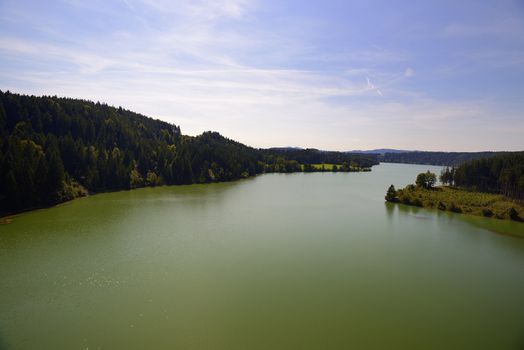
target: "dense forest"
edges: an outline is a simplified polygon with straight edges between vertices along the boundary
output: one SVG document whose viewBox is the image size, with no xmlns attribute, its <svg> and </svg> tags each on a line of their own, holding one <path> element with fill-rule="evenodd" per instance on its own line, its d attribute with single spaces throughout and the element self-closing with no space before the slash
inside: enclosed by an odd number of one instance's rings
<svg viewBox="0 0 524 350">
<path fill-rule="evenodd" d="M 396 153 L 388 152 L 383 155 L 380 160 L 383 162 L 396 163 L 419 164 L 447 166 L 456 166 L 471 160 L 491 157 L 502 153 L 504 152 L 438 152 L 416 151 L 406 152 Z"/>
<path fill-rule="evenodd" d="M 507 153 L 486 158 L 468 161 L 455 168 L 449 168 L 444 169 L 440 177 L 442 183 L 467 189 L 476 191 L 485 192 L 499 193 L 509 198 L 524 202 L 524 152 L 517 152 L 513 153 Z"/>
<path fill-rule="evenodd" d="M 127 110 L 85 100 L 45 96 L 41 97 L 29 96 L 0 91 L 0 214 L 50 205 L 90 193 L 159 185 L 202 183 L 234 180 L 266 172 L 314 171 L 310 163 L 327 163 L 346 164 L 339 170 L 346 171 L 369 167 L 378 163 L 376 155 L 345 154 L 341 152 L 324 152 L 316 150 L 298 150 L 291 152 L 276 149 L 262 150 L 250 147 L 226 138 L 215 132 L 207 132 L 195 137 L 182 135 L 178 126 L 138 114 Z"/>
</svg>

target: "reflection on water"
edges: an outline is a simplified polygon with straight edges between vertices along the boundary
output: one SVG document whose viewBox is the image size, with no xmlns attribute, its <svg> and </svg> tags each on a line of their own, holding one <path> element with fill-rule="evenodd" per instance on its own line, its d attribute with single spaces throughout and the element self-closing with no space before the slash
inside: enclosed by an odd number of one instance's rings
<svg viewBox="0 0 524 350">
<path fill-rule="evenodd" d="M 517 239 L 521 239 L 524 235 L 524 224 L 522 223 L 508 220 L 502 220 L 465 214 L 459 214 L 433 209 L 423 208 L 396 203 L 385 202 L 385 208 L 387 216 L 390 220 L 393 218 L 393 214 L 395 210 L 404 215 L 408 215 L 416 219 L 427 220 L 438 218 L 451 222 L 455 222 L 468 223 L 469 225 L 501 235 L 510 236 Z"/>
</svg>

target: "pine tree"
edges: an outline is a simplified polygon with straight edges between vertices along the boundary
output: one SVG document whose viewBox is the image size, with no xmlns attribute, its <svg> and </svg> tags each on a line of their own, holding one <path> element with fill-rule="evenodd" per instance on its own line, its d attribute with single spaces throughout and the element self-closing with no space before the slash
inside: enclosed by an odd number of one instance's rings
<svg viewBox="0 0 524 350">
<path fill-rule="evenodd" d="M 45 152 L 46 156 L 48 173 L 47 174 L 47 183 L 46 190 L 49 195 L 50 202 L 55 202 L 60 200 L 60 194 L 63 189 L 65 176 L 63 163 L 61 159 L 57 143 L 56 138 L 51 135 L 48 139 L 48 144 Z"/>
<path fill-rule="evenodd" d="M 397 192 L 393 184 L 391 184 L 387 191 L 385 198 L 387 200 L 385 201 L 394 202 L 398 201 L 396 196 Z"/>
</svg>

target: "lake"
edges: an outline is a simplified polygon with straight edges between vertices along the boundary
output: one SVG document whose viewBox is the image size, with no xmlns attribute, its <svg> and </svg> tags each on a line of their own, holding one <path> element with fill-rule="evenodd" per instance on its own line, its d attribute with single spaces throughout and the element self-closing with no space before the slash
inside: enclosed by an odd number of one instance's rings
<svg viewBox="0 0 524 350">
<path fill-rule="evenodd" d="M 523 224 L 435 211 L 384 203 L 384 194 L 391 183 L 398 187 L 414 182 L 417 173 L 430 169 L 439 173 L 439 167 L 393 164 L 381 164 L 368 173 L 270 174 L 230 183 L 150 188 L 91 196 L 55 207 L 17 215 L 11 224 L 0 225 L 0 349 L 427 349 L 524 349 L 524 240 L 505 235 L 524 230 Z"/>
</svg>

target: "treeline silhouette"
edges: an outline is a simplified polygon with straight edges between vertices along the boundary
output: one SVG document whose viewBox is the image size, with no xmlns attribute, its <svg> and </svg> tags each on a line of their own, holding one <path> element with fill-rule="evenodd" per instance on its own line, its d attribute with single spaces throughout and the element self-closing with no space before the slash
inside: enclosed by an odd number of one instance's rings
<svg viewBox="0 0 524 350">
<path fill-rule="evenodd" d="M 443 183 L 471 190 L 485 192 L 500 193 L 509 198 L 524 202 L 524 152 L 516 152 L 512 153 L 507 153 L 486 158 L 468 161 L 457 167 L 453 168 L 448 167 L 443 170 L 440 178 Z"/>
<path fill-rule="evenodd" d="M 355 167 L 364 168 L 369 168 L 374 165 L 378 164 L 378 154 L 356 154 L 358 153 L 351 154 L 344 152 L 324 151 L 316 149 L 283 148 L 282 148 L 271 148 L 263 151 L 267 157 L 274 157 L 279 156 L 288 159 L 292 159 L 302 164 L 317 164 L 321 163 L 338 164 L 348 163 Z"/>
<path fill-rule="evenodd" d="M 440 152 L 418 151 L 411 151 L 413 152 L 390 153 L 385 153 L 380 160 L 383 162 L 415 164 L 436 165 L 445 166 L 457 166 L 471 160 L 491 157 L 499 154 L 503 154 L 505 152 Z"/>
<path fill-rule="evenodd" d="M 339 152 L 323 152 L 315 150 L 302 150 L 290 153 L 276 150 L 259 150 L 226 138 L 215 132 L 207 132 L 195 137 L 182 135 L 179 126 L 144 116 L 127 110 L 85 100 L 46 96 L 40 97 L 23 95 L 0 91 L 0 214 L 51 205 L 89 193 L 135 188 L 146 186 L 200 183 L 234 180 L 266 172 L 291 172 L 304 170 L 302 163 L 344 162 L 357 167 L 366 168 L 378 163 L 376 155 L 350 155 Z"/>
</svg>

